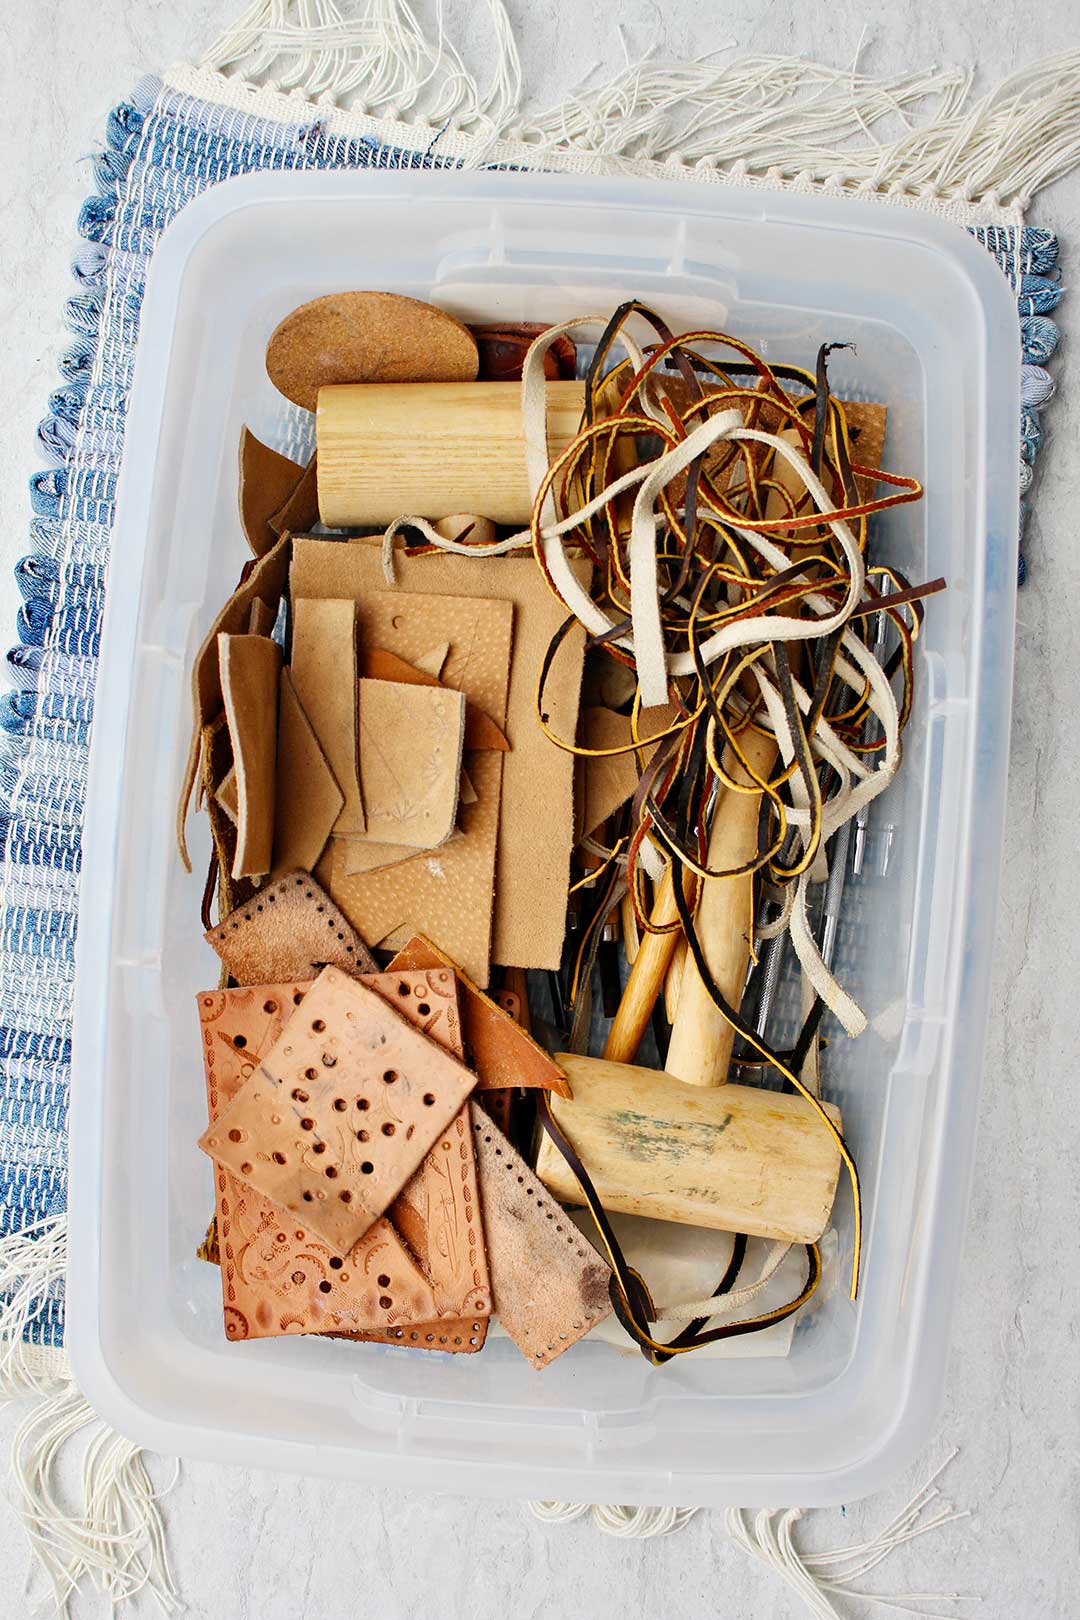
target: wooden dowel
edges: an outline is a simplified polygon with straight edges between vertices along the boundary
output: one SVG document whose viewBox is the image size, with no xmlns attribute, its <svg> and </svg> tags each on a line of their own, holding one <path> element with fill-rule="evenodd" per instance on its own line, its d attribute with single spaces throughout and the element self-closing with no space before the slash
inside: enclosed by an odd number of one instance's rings
<svg viewBox="0 0 1080 1620">
<path fill-rule="evenodd" d="M 750 959 L 754 878 L 750 875 L 705 881 L 696 919 L 696 932 L 710 972 L 728 1005 L 739 1009 Z M 735 1032 L 709 996 L 691 954 L 686 956 L 666 1064 L 667 1070 L 689 1084 L 707 1087 L 726 1083 Z M 727 792 L 714 806 L 707 863 L 711 870 L 730 870 L 751 861 L 756 853 L 761 791 L 749 794 Z M 739 740 L 742 751 L 757 777 L 767 779 L 774 769 L 777 750 L 773 737 L 750 731 Z M 775 456 L 771 475 L 777 484 L 797 498 L 804 490 L 798 475 L 779 453 Z M 724 768 L 732 778 L 750 785 L 752 780 L 742 771 L 731 748 L 725 751 Z M 766 516 L 782 517 L 786 509 L 782 495 L 773 490 L 766 501 Z M 801 442 L 795 429 L 787 429 L 779 436 L 798 448 Z"/>
<path fill-rule="evenodd" d="M 695 921 L 696 934 L 710 971 L 725 1000 L 737 1010 L 741 999 L 749 963 L 754 884 L 753 873 L 705 881 Z M 691 953 L 685 961 L 666 1064 L 667 1071 L 690 1085 L 710 1087 L 726 1082 L 735 1032 L 709 995 Z M 747 793 L 726 792 L 714 808 L 707 858 L 711 870 L 731 870 L 753 859 L 756 852 L 761 792 Z M 768 777 L 774 768 L 776 749 L 773 737 L 746 731 L 739 741 L 748 762 L 758 776 Z M 738 765 L 733 751 L 725 752 L 725 769 L 734 780 L 752 783 Z"/>
<path fill-rule="evenodd" d="M 532 501 L 526 467 L 520 384 L 495 382 L 367 384 L 325 386 L 319 394 L 316 422 L 319 511 L 329 528 L 384 523 L 404 514 L 439 518 L 447 512 L 475 513 L 498 523 L 526 524 L 531 515 Z M 584 382 L 552 381 L 547 383 L 549 449 L 553 457 L 562 451 L 579 430 L 584 400 Z"/>
<path fill-rule="evenodd" d="M 647 933 L 643 936 L 604 1049 L 604 1059 L 620 1063 L 630 1062 L 636 1054 L 652 1013 L 680 935 L 677 929 L 665 934 Z M 650 919 L 655 926 L 662 926 L 679 921 L 674 897 L 672 870 L 669 866 L 658 888 Z"/>
<path fill-rule="evenodd" d="M 558 1054 L 573 1090 L 573 1100 L 550 1098 L 553 1113 L 585 1165 L 602 1204 L 608 1210 L 798 1242 L 816 1242 L 829 1223 L 840 1168 L 839 1150 L 823 1123 L 799 1097 L 731 1083 L 721 1091 L 693 1090 L 663 1072 L 571 1054 Z M 545 1134 L 539 1147 L 537 1174 L 557 1199 L 580 1203 L 580 1185 L 556 1147 Z M 839 1112 L 827 1104 L 828 1114 L 839 1124 Z"/>
<path fill-rule="evenodd" d="M 627 892 L 620 904 L 620 913 L 624 951 L 628 966 L 632 967 L 637 957 L 641 941 L 641 934 L 634 909 L 631 895 Z"/>
<path fill-rule="evenodd" d="M 682 976 L 688 949 L 688 945 L 684 934 L 680 934 L 677 938 L 675 949 L 664 980 L 664 994 L 665 1010 L 668 1022 L 673 1026 L 676 1020 Z"/>
</svg>

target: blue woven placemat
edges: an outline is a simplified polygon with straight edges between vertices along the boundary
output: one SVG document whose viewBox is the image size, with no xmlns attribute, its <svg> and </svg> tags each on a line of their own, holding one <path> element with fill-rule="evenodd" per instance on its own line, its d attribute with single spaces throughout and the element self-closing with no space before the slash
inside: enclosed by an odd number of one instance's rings
<svg viewBox="0 0 1080 1620">
<path fill-rule="evenodd" d="M 411 150 L 372 138 L 335 135 L 321 118 L 289 123 L 213 104 L 150 79 L 110 115 L 104 147 L 95 159 L 96 189 L 79 216 L 82 245 L 74 264 L 76 290 L 65 311 L 73 337 L 38 435 L 47 467 L 31 479 L 30 550 L 16 570 L 24 601 L 18 620 L 18 644 L 7 654 L 12 687 L 2 698 L 0 721 L 6 734 L 0 777 L 0 875 L 4 904 L 0 990 L 0 1237 L 48 1225 L 65 1212 L 71 1025 L 82 821 L 95 683 L 116 491 L 147 269 L 161 234 L 180 210 L 204 189 L 228 178 L 262 169 L 407 168 L 440 166 L 427 145 Z M 1057 237 L 1049 230 L 995 226 L 973 227 L 1017 291 L 1023 346 L 1022 486 L 1026 489 L 1042 437 L 1040 412 L 1055 386 L 1045 366 L 1058 341 L 1051 314 L 1060 298 Z M 63 1280 L 58 1276 L 23 1310 L 25 1339 L 36 1346 L 61 1347 L 64 1327 Z M 0 1321 L 16 1290 L 0 1292 Z M 1001 388 L 1016 388 L 1012 376 L 1000 379 Z"/>
</svg>

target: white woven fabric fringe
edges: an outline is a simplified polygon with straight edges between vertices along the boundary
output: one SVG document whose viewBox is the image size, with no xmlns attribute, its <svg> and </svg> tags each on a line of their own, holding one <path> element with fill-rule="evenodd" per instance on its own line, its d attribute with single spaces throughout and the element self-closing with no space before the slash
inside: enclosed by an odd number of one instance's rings
<svg viewBox="0 0 1080 1620">
<path fill-rule="evenodd" d="M 844 1620 L 833 1599 L 840 1594 L 928 1620 L 955 1620 L 952 1612 L 931 1606 L 982 1601 L 971 1594 L 952 1592 L 872 1593 L 861 1588 L 861 1581 L 899 1547 L 970 1514 L 945 1503 L 936 1481 L 957 1453 L 954 1449 L 921 1487 L 879 1532 L 864 1541 L 818 1553 L 800 1552 L 794 1543 L 794 1527 L 807 1516 L 804 1509 L 748 1511 L 730 1508 L 724 1517 L 728 1534 L 737 1545 L 775 1571 L 805 1602 L 808 1612 L 824 1620 Z M 539 1501 L 530 1503 L 532 1514 L 542 1522 L 564 1524 L 590 1516 L 595 1527 L 617 1537 L 645 1538 L 663 1536 L 684 1528 L 699 1510 L 690 1508 L 600 1506 Z"/>
<path fill-rule="evenodd" d="M 206 52 L 200 67 L 219 79 L 218 98 L 274 117 L 305 118 L 314 102 L 335 132 L 375 134 L 401 142 L 396 126 L 437 138 L 437 152 L 469 166 L 489 162 L 653 173 L 656 166 L 702 169 L 725 181 L 825 189 L 888 199 L 1016 222 L 1036 191 L 1080 162 L 1080 50 L 1068 50 L 1019 70 L 981 97 L 973 98 L 971 69 L 940 66 L 883 78 L 863 74 L 857 60 L 842 68 L 780 55 L 733 56 L 730 44 L 687 62 L 662 62 L 646 51 L 635 61 L 624 39 L 625 66 L 606 77 L 594 68 L 559 105 L 528 110 L 519 54 L 503 0 L 483 0 L 490 27 L 491 81 L 482 86 L 442 27 L 441 5 L 430 37 L 406 0 L 255 0 Z M 170 73 L 168 81 L 207 95 L 188 69 Z M 387 127 L 372 131 L 372 117 Z"/>
<path fill-rule="evenodd" d="M 50 1587 L 54 1613 L 66 1616 L 71 1598 L 84 1578 L 91 1580 L 114 1605 L 146 1589 L 166 1614 L 179 1607 L 165 1548 L 163 1519 L 140 1449 L 100 1422 L 75 1385 L 63 1351 L 28 1344 L 23 1337 L 51 1286 L 63 1276 L 66 1258 L 66 1217 L 9 1237 L 0 1246 L 0 1298 L 7 1300 L 0 1312 L 0 1402 L 25 1401 L 28 1407 L 11 1443 L 10 1464 L 16 1507 L 28 1536 L 35 1564 L 43 1570 Z M 84 1443 L 81 1472 L 81 1505 L 72 1508 L 61 1500 L 56 1480 L 64 1458 L 80 1440 Z"/>
</svg>

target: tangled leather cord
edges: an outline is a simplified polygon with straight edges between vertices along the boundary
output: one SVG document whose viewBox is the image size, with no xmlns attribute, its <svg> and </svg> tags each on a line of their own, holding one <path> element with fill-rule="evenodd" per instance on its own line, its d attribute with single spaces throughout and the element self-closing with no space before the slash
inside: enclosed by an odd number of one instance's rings
<svg viewBox="0 0 1080 1620">
<path fill-rule="evenodd" d="M 828 389 L 826 345 L 812 374 L 795 367 L 773 367 L 738 340 L 713 331 L 673 335 L 657 315 L 634 301 L 621 307 L 606 326 L 588 374 L 583 428 L 538 479 L 529 536 L 550 586 L 572 612 L 548 647 L 537 684 L 537 714 L 551 740 L 570 752 L 596 755 L 636 751 L 641 777 L 620 835 L 603 854 L 607 878 L 581 943 L 575 989 L 603 920 L 628 884 L 640 930 L 653 932 L 642 877 L 660 875 L 668 859 L 681 869 L 673 885 L 679 923 L 710 998 L 741 1037 L 809 1105 L 835 1140 L 851 1183 L 855 1224 L 850 1297 L 857 1297 L 863 1212 L 857 1169 L 843 1137 L 801 1075 L 827 1005 L 856 1034 L 866 1020 L 817 954 L 806 912 L 809 885 L 837 828 L 888 784 L 900 763 L 900 733 L 911 712 L 914 682 L 913 646 L 922 621 L 922 600 L 945 582 L 914 587 L 894 569 L 865 567 L 867 519 L 873 514 L 922 496 L 917 480 L 862 466 L 854 457 L 844 408 Z M 725 998 L 714 979 L 694 923 L 703 883 L 753 872 L 781 915 L 769 932 L 788 926 L 816 994 L 792 1053 L 775 1052 Z M 816 1244 L 806 1245 L 807 1274 L 799 1295 L 780 1307 L 711 1328 L 700 1317 L 665 1344 L 649 1331 L 657 1313 L 643 1279 L 628 1265 L 579 1154 L 542 1098 L 540 1122 L 574 1172 L 612 1264 L 612 1305 L 626 1330 L 655 1365 L 722 1338 L 761 1330 L 798 1311 L 819 1285 L 822 1264 Z M 543 704 L 546 682 L 564 639 L 577 622 L 589 630 L 588 648 L 634 669 L 637 678 L 630 747 L 589 751 L 553 732 Z M 761 794 L 758 852 L 739 868 L 712 871 L 707 864 L 709 818 L 718 790 Z M 633 313 L 651 322 L 659 342 L 609 367 L 613 347 Z M 746 739 L 756 730 L 776 738 L 777 767 L 760 776 L 747 758 Z M 895 631 L 896 650 L 883 669 L 870 651 L 871 626 L 882 613 Z M 587 596 L 564 563 L 568 545 L 586 553 L 594 563 L 594 586 Z M 739 1273 L 746 1242 L 741 1238 L 713 1297 L 728 1295 Z M 664 700 L 677 710 L 669 725 L 649 726 L 647 708 Z M 529 363 L 523 384 L 529 420 Z"/>
</svg>

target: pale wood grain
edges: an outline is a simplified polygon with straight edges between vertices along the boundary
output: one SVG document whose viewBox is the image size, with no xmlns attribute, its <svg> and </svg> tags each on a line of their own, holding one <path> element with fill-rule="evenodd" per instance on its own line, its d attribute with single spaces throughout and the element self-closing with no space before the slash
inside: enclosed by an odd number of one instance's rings
<svg viewBox="0 0 1080 1620">
<path fill-rule="evenodd" d="M 605 1209 L 771 1238 L 803 1242 L 817 1241 L 829 1223 L 840 1166 L 839 1152 L 829 1132 L 803 1100 L 791 1095 L 732 1084 L 721 1089 L 694 1090 L 665 1072 L 564 1053 L 557 1056 L 570 1081 L 574 1099 L 549 1098 L 553 1113 L 583 1161 Z M 552 1194 L 565 1202 L 581 1202 L 579 1183 L 552 1142 L 545 1135 L 539 1149 L 536 1172 Z M 826 1103 L 826 1111 L 839 1124 L 839 1111 Z"/>
<path fill-rule="evenodd" d="M 526 468 L 520 384 L 470 381 L 465 383 L 337 385 L 320 390 L 317 415 L 318 485 L 321 520 L 330 527 L 386 523 L 403 514 L 440 517 L 448 511 L 475 513 L 500 523 L 524 524 L 531 515 L 532 499 Z M 584 383 L 554 380 L 547 384 L 549 449 L 554 458 L 579 430 L 584 402 Z"/>
</svg>

